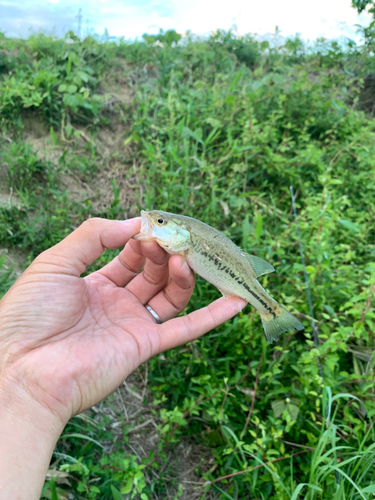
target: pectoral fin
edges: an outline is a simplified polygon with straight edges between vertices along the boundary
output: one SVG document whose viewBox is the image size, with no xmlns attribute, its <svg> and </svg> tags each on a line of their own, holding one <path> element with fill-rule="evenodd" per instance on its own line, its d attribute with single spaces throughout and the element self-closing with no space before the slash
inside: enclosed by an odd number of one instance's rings
<svg viewBox="0 0 375 500">
<path fill-rule="evenodd" d="M 246 254 L 246 256 L 251 265 L 255 272 L 257 278 L 261 276 L 275 271 L 275 270 L 272 265 L 260 258 L 250 254 Z"/>
</svg>

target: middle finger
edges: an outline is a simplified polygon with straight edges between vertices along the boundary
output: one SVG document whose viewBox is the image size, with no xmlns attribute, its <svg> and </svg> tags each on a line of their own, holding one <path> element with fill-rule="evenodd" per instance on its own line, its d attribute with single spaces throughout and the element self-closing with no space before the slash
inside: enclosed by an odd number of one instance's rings
<svg viewBox="0 0 375 500">
<path fill-rule="evenodd" d="M 166 286 L 169 280 L 168 264 L 169 256 L 156 242 L 142 242 L 141 245 L 142 254 L 146 257 L 146 261 L 143 272 L 130 281 L 126 287 L 142 304 L 145 304 L 161 290 Z"/>
</svg>

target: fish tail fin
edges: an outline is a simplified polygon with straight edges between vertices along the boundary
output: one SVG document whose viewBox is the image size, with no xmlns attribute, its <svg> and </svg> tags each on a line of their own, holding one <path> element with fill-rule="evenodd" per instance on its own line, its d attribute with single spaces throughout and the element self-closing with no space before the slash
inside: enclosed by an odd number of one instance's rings
<svg viewBox="0 0 375 500">
<path fill-rule="evenodd" d="M 281 314 L 275 317 L 268 320 L 265 317 L 261 316 L 263 326 L 267 340 L 271 343 L 274 341 L 276 342 L 282 332 L 298 330 L 302 330 L 305 328 L 300 321 L 290 313 L 282 306 L 280 306 L 282 310 L 281 309 Z"/>
</svg>

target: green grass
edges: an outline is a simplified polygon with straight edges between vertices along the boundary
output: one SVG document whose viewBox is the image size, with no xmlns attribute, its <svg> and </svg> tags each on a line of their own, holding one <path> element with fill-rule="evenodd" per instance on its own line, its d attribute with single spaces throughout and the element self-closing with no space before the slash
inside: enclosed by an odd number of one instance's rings
<svg viewBox="0 0 375 500">
<path fill-rule="evenodd" d="M 168 449 L 187 436 L 208 446 L 215 458 L 215 467 L 204 473 L 206 488 L 219 498 L 334 500 L 372 498 L 374 478 L 372 465 L 375 458 L 373 420 L 375 415 L 373 358 L 375 330 L 373 304 L 375 282 L 374 207 L 375 142 L 373 117 L 365 112 L 374 105 L 365 102 L 362 88 L 373 68 L 371 36 L 363 47 L 321 41 L 309 50 L 297 37 L 277 48 L 248 36 L 237 39 L 230 33 L 219 32 L 206 40 L 178 39 L 161 34 L 162 47 L 146 36 L 145 42 L 99 42 L 90 37 L 80 42 L 71 32 L 64 41 L 38 35 L 26 40 L 0 39 L 0 110 L 2 135 L 11 139 L 1 150 L 1 161 L 7 173 L 7 188 L 16 193 L 20 203 L 0 208 L 0 240 L 9 248 L 25 249 L 32 257 L 61 239 L 88 216 L 123 217 L 119 187 L 113 177 L 111 186 L 112 200 L 103 208 L 95 208 L 96 194 L 81 201 L 74 199 L 60 181 L 67 172 L 96 189 L 91 178 L 120 164 L 134 197 L 133 215 L 140 209 L 156 208 L 195 217 L 223 231 L 244 249 L 270 261 L 277 271 L 261 281 L 268 291 L 302 320 L 306 332 L 284 335 L 276 346 L 265 341 L 259 316 L 251 307 L 200 340 L 150 360 L 149 381 L 163 426 L 157 458 L 141 461 L 119 447 L 113 456 L 107 456 L 95 442 L 107 438 L 105 429 L 82 422 L 79 434 L 87 436 L 85 445 L 70 422 L 55 467 L 67 470 L 76 479 L 67 489 L 77 498 L 117 499 L 121 491 L 135 498 L 165 498 L 162 473 L 152 488 L 142 482 L 149 467 L 164 471 Z M 26 111 L 50 129 L 50 142 L 61 150 L 60 158 L 54 161 L 43 159 L 24 140 L 23 130 Z M 298 217 L 320 342 L 318 349 L 314 345 L 295 227 L 291 210 L 290 184 L 297 194 Z M 98 145 L 97 134 L 116 123 L 123 136 L 120 149 L 108 156 Z M 188 312 L 219 297 L 218 291 L 199 278 Z M 131 89 L 134 99 L 107 106 L 106 87 L 114 82 Z M 0 291 L 6 290 L 10 272 L 0 270 Z M 45 498 L 54 498 L 52 482 L 45 486 Z M 103 265 L 114 253 L 108 251 L 93 267 Z M 319 375 L 318 357 L 322 361 L 325 390 Z"/>
</svg>

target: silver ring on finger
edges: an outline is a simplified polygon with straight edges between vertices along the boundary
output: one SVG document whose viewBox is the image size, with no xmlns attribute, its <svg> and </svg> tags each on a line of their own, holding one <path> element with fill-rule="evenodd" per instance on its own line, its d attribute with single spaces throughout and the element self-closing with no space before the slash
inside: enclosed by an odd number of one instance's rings
<svg viewBox="0 0 375 500">
<path fill-rule="evenodd" d="M 158 325 L 159 324 L 162 324 L 162 321 L 158 314 L 153 310 L 149 304 L 146 304 L 145 307 L 150 313 L 156 321 Z"/>
</svg>

